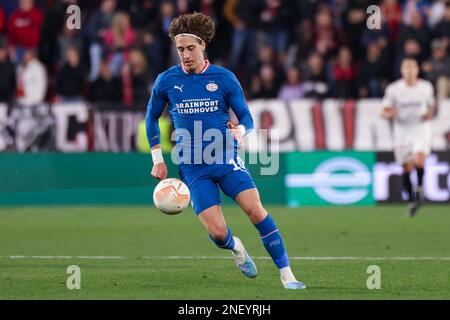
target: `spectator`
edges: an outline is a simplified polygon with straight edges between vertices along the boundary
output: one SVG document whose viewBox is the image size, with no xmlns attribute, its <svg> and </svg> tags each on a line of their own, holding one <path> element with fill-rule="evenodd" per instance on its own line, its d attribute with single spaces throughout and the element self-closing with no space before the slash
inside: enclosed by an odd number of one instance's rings
<svg viewBox="0 0 450 320">
<path fill-rule="evenodd" d="M 83 67 L 80 62 L 80 53 L 76 47 L 68 47 L 66 54 L 66 62 L 59 72 L 57 73 L 56 80 L 56 92 L 59 99 L 66 102 L 73 101 L 77 101 L 81 100 L 84 92 L 85 83 L 86 83 L 85 71 Z"/>
<path fill-rule="evenodd" d="M 164 60 L 162 54 L 162 46 L 161 42 L 155 33 L 150 29 L 148 29 L 143 31 L 143 46 L 146 53 L 146 57 L 148 62 L 148 67 L 150 74 L 151 72 L 152 77 L 156 78 L 157 74 L 163 70 L 164 65 Z"/>
<path fill-rule="evenodd" d="M 444 12 L 442 20 L 440 22 L 439 21 L 435 27 L 434 32 L 435 37 L 442 38 L 444 38 L 447 43 L 450 44 L 450 1 L 447 1 Z"/>
<path fill-rule="evenodd" d="M 404 25 L 410 25 L 414 24 L 414 19 L 415 19 L 414 15 L 417 13 L 423 17 L 421 18 L 425 18 L 425 16 L 429 11 L 429 1 L 427 0 L 405 0 L 403 6 L 403 14 L 402 21 Z"/>
<path fill-rule="evenodd" d="M 428 27 L 432 29 L 434 29 L 436 26 L 442 19 L 444 15 L 447 0 L 436 0 L 431 4 L 428 17 Z"/>
<path fill-rule="evenodd" d="M 160 40 L 162 45 L 162 54 L 165 58 L 165 65 L 169 64 L 172 65 L 178 63 L 178 54 L 176 50 L 175 46 L 167 36 L 170 24 L 172 20 L 176 14 L 176 10 L 174 5 L 172 1 L 168 0 L 164 0 L 161 4 L 160 9 L 160 18 L 157 25 L 158 31 L 160 36 Z"/>
<path fill-rule="evenodd" d="M 372 30 L 368 29 L 364 31 L 359 40 L 362 45 L 362 49 L 364 53 L 365 52 L 363 49 L 368 47 L 372 43 L 376 42 L 380 49 L 383 50 L 389 50 L 390 45 L 390 32 L 389 27 L 387 24 L 383 24 L 385 25 L 382 25 L 381 29 L 374 29 Z"/>
<path fill-rule="evenodd" d="M 287 80 L 282 86 L 278 95 L 278 98 L 284 100 L 291 100 L 303 98 L 305 94 L 304 86 L 301 83 L 300 74 L 300 70 L 296 67 L 290 67 L 287 72 Z"/>
<path fill-rule="evenodd" d="M 259 76 L 253 76 L 254 84 L 252 92 L 252 97 L 256 99 L 267 99 L 276 98 L 278 93 L 279 87 L 276 82 L 275 71 L 272 66 L 267 64 L 261 67 Z"/>
<path fill-rule="evenodd" d="M 339 47 L 343 41 L 339 28 L 337 26 L 333 25 L 333 21 L 330 13 L 328 9 L 322 9 L 315 15 L 314 38 L 314 48 L 320 55 L 326 59 L 330 58 L 332 56 L 336 55 Z"/>
<path fill-rule="evenodd" d="M 309 56 L 305 76 L 304 86 L 305 98 L 311 98 L 322 99 L 326 97 L 329 91 L 329 86 L 327 82 L 326 74 L 324 68 L 324 63 L 322 58 L 318 53 L 314 53 Z"/>
<path fill-rule="evenodd" d="M 159 14 L 158 9 L 158 4 L 156 0 L 132 0 L 128 1 L 129 5 L 128 11 L 131 19 L 132 27 L 136 29 L 144 29 L 148 27 L 151 22 L 156 20 Z"/>
<path fill-rule="evenodd" d="M 276 54 L 273 47 L 267 45 L 263 45 L 260 49 L 258 53 L 258 59 L 254 62 L 254 66 L 250 70 L 250 77 L 253 78 L 261 75 L 261 69 L 265 66 L 269 66 L 275 71 L 274 78 L 275 85 L 278 89 L 284 79 L 284 70 L 278 63 L 276 58 Z"/>
<path fill-rule="evenodd" d="M 430 36 L 429 31 L 425 23 L 423 18 L 418 10 L 410 10 L 410 24 L 405 24 L 401 26 L 400 31 L 398 42 L 398 51 L 405 46 L 405 42 L 411 39 L 417 41 L 424 55 L 428 55 L 428 49 Z"/>
<path fill-rule="evenodd" d="M 65 62 L 66 58 L 66 53 L 69 48 L 74 47 L 78 49 L 80 56 L 83 48 L 83 40 L 80 33 L 79 29 L 70 29 L 64 24 L 60 33 L 57 37 L 57 44 L 56 63 L 58 67 L 62 66 Z"/>
<path fill-rule="evenodd" d="M 257 49 L 255 42 L 256 29 L 258 24 L 258 19 L 261 9 L 259 0 L 226 0 L 223 9 L 223 13 L 229 22 L 233 27 L 233 31 L 228 66 L 232 71 L 237 72 L 240 67 L 242 61 L 251 61 L 251 57 L 255 57 Z"/>
<path fill-rule="evenodd" d="M 117 0 L 102 0 L 100 8 L 92 13 L 87 23 L 86 29 L 87 31 L 87 36 L 89 44 L 90 68 L 89 81 L 94 81 L 97 77 L 99 72 L 101 57 L 102 59 L 103 50 L 102 46 L 104 33 L 111 25 L 112 20 L 117 4 Z"/>
<path fill-rule="evenodd" d="M 299 66 L 305 64 L 307 58 L 310 54 L 313 47 L 313 29 L 312 20 L 306 19 L 300 23 L 296 25 L 295 32 L 294 42 L 289 46 L 287 53 L 287 59 L 286 63 L 287 67 Z"/>
<path fill-rule="evenodd" d="M 216 32 L 215 39 L 222 39 L 219 41 L 214 41 L 209 44 L 208 49 L 208 57 L 218 65 L 224 65 L 228 58 L 229 43 L 231 43 L 232 28 L 224 16 L 222 8 L 224 1 L 208 0 L 197 0 L 199 7 L 198 11 L 211 17 L 216 25 Z"/>
<path fill-rule="evenodd" d="M 114 76 L 110 69 L 107 60 L 101 60 L 99 77 L 92 83 L 90 87 L 90 91 L 89 100 L 92 102 L 96 102 L 100 103 L 105 102 L 119 103 L 122 98 L 122 84 L 120 78 Z"/>
<path fill-rule="evenodd" d="M 272 89 L 291 82 L 284 74 L 293 68 L 300 68 L 305 98 L 322 98 L 349 95 L 363 97 L 378 97 L 386 81 L 399 77 L 399 63 L 404 56 L 414 56 L 423 66 L 423 74 L 435 82 L 437 92 L 446 92 L 443 80 L 438 81 L 436 77 L 440 69 L 444 71 L 447 60 L 439 60 L 443 50 L 429 44 L 434 39 L 438 39 L 443 47 L 450 47 L 450 2 L 446 0 L 379 0 L 383 26 L 380 30 L 368 30 L 365 26 L 367 16 L 366 7 L 373 2 L 369 0 L 303 1 L 273 0 L 105 0 L 0 0 L 0 38 L 2 32 L 12 41 L 8 54 L 12 63 L 17 61 L 27 47 L 23 42 L 33 42 L 31 47 L 36 48 L 39 43 L 39 57 L 51 76 L 49 83 L 56 85 L 48 89 L 61 95 L 61 85 L 58 80 L 65 64 L 66 51 L 70 47 L 77 47 L 80 53 L 80 64 L 89 68 L 89 82 L 93 85 L 99 73 L 101 60 L 107 58 L 115 75 L 112 79 L 121 84 L 119 91 L 123 103 L 134 105 L 137 91 L 143 93 L 147 76 L 152 82 L 158 73 L 170 65 L 178 63 L 175 47 L 167 36 L 167 31 L 172 20 L 178 14 L 195 11 L 200 11 L 213 17 L 216 24 L 217 41 L 208 46 L 208 56 L 211 62 L 232 69 L 240 79 L 245 93 L 250 97 L 254 95 L 268 97 L 280 96 L 281 92 L 272 93 Z M 82 6 L 82 30 L 70 30 L 65 25 L 66 7 L 72 3 Z M 348 45 L 352 53 L 352 67 L 347 69 L 332 63 L 343 45 Z M 142 49 L 145 57 L 133 52 L 135 61 L 130 66 L 129 72 L 123 68 L 135 45 Z M 346 79 L 336 80 L 336 75 L 350 74 L 355 65 L 361 67 L 359 75 L 348 83 Z M 145 75 L 136 66 L 132 72 L 131 66 L 147 64 Z M 8 83 L 7 72 L 0 75 L 2 83 Z M 40 10 L 45 12 L 44 24 Z M 34 23 L 41 19 L 41 25 Z"/>
<path fill-rule="evenodd" d="M 400 64 L 404 57 L 410 57 L 415 59 L 418 61 L 419 65 L 423 62 L 424 58 L 424 55 L 422 49 L 420 45 L 417 41 L 413 39 L 409 39 L 404 43 L 404 47 L 402 51 L 398 52 L 397 51 L 397 56 L 395 64 L 395 78 L 399 78 L 401 76 L 400 71 Z"/>
<path fill-rule="evenodd" d="M 389 81 L 389 71 L 386 66 L 386 62 L 382 56 L 380 46 L 375 41 L 367 47 L 366 59 L 362 63 L 358 76 L 358 89 L 359 97 L 363 98 L 382 97 L 385 87 Z"/>
<path fill-rule="evenodd" d="M 41 10 L 34 6 L 34 0 L 19 0 L 19 9 L 13 11 L 8 21 L 8 41 L 14 56 L 11 58 L 17 63 L 22 63 L 23 57 L 26 49 L 34 49 L 38 47 L 40 39 L 40 31 L 44 18 Z"/>
<path fill-rule="evenodd" d="M 359 60 L 363 58 L 364 50 L 360 40 L 363 34 L 367 30 L 366 21 L 366 10 L 371 4 L 364 0 L 360 0 L 358 1 L 350 1 L 346 9 L 343 13 L 343 28 L 345 29 L 346 37 L 346 43 L 350 50 L 353 57 Z"/>
<path fill-rule="evenodd" d="M 54 1 L 48 2 L 44 9 L 44 21 L 41 30 L 41 39 L 39 45 L 39 56 L 42 62 L 49 67 L 49 69 L 53 71 L 53 67 L 57 67 L 55 63 L 58 59 L 57 55 L 58 53 L 58 35 L 60 31 L 66 25 L 65 18 L 67 7 L 72 4 L 78 5 L 78 0 L 64 0 L 62 1 Z M 64 59 L 64 55 L 61 58 L 62 61 Z"/>
<path fill-rule="evenodd" d="M 264 37 L 263 44 L 268 45 L 275 49 L 275 51 L 279 59 L 284 55 L 287 48 L 287 44 L 289 39 L 289 26 L 291 22 L 291 15 L 292 9 L 289 4 L 293 1 L 281 0 L 265 0 L 259 16 L 259 27 Z"/>
<path fill-rule="evenodd" d="M 0 102 L 10 102 L 14 96 L 14 93 L 16 85 L 15 72 L 15 68 L 13 64 L 9 60 L 8 56 L 8 52 L 6 44 L 2 43 L 0 46 Z"/>
<path fill-rule="evenodd" d="M 132 85 L 133 103 L 136 108 L 145 110 L 150 96 L 150 74 L 147 68 L 147 61 L 145 56 L 142 51 L 137 49 L 133 49 L 130 53 L 129 62 L 130 72 Z"/>
<path fill-rule="evenodd" d="M 296 7 L 297 8 L 293 9 L 295 13 L 295 17 L 298 17 L 298 21 L 302 21 L 306 19 L 311 19 L 311 17 L 315 17 L 314 16 L 317 11 L 320 1 L 305 1 L 297 0 L 299 1 L 294 1 L 294 3 Z"/>
<path fill-rule="evenodd" d="M 341 47 L 338 55 L 337 60 L 333 65 L 332 70 L 334 82 L 333 90 L 335 98 L 352 98 L 356 97 L 355 86 L 356 74 L 357 70 L 350 50 L 348 47 Z"/>
<path fill-rule="evenodd" d="M 5 13 L 2 7 L 0 5 L 0 34 L 1 34 L 5 31 L 6 27 L 6 20 Z"/>
<path fill-rule="evenodd" d="M 35 49 L 26 49 L 23 56 L 23 61 L 21 65 L 19 65 L 17 72 L 17 102 L 23 106 L 28 107 L 36 106 L 44 101 L 47 89 L 47 74 L 44 65 L 37 59 L 36 54 L 37 54 Z"/>
<path fill-rule="evenodd" d="M 389 31 L 389 38 L 390 42 L 395 43 L 397 40 L 400 27 L 401 19 L 401 7 L 397 0 L 383 0 L 380 6 L 382 18 L 383 16 L 385 20 L 387 28 Z"/>
<path fill-rule="evenodd" d="M 448 48 L 446 46 L 443 40 L 435 39 L 432 43 L 432 58 L 429 60 L 423 63 L 422 67 L 426 79 L 433 83 L 436 88 L 436 93 L 438 100 L 444 99 L 450 96 L 450 57 L 447 53 Z"/>
<path fill-rule="evenodd" d="M 136 35 L 134 31 L 131 27 L 129 15 L 124 12 L 115 13 L 110 29 L 106 30 L 103 36 L 103 39 L 105 54 L 110 64 L 110 68 L 114 75 L 118 75 L 119 74 L 124 62 L 128 60 L 129 51 L 136 40 Z"/>
<path fill-rule="evenodd" d="M 161 31 L 163 34 L 167 35 L 172 19 L 175 17 L 176 13 L 176 9 L 173 2 L 169 0 L 163 0 L 160 6 L 160 12 L 161 20 L 159 21 L 160 25 Z"/>
</svg>

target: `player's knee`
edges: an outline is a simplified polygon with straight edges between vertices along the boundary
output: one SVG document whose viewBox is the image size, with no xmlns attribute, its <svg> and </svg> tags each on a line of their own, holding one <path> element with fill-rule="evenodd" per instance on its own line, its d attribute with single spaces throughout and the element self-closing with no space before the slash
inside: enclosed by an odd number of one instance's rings
<svg viewBox="0 0 450 320">
<path fill-rule="evenodd" d="M 420 153 L 416 155 L 415 160 L 415 167 L 420 167 L 421 169 L 424 165 L 426 156 L 424 154 Z"/>
<path fill-rule="evenodd" d="M 413 164 L 409 163 L 405 163 L 404 165 L 403 163 L 403 170 L 406 174 L 407 173 L 411 172 L 413 168 Z"/>
<path fill-rule="evenodd" d="M 255 222 L 262 221 L 266 215 L 266 212 L 261 203 L 260 202 L 246 209 L 246 213 L 250 219 L 251 221 Z"/>
</svg>

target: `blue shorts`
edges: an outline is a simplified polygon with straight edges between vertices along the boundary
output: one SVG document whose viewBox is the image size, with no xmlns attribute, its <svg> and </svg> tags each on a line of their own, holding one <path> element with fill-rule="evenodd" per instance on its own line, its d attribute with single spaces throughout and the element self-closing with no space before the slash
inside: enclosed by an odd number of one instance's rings
<svg viewBox="0 0 450 320">
<path fill-rule="evenodd" d="M 190 190 L 191 202 L 194 212 L 198 215 L 203 211 L 208 208 L 215 205 L 221 205 L 219 186 L 223 193 L 234 200 L 240 192 L 249 189 L 256 188 L 253 179 L 241 159 L 237 156 L 233 164 L 213 164 L 209 165 L 205 164 L 179 164 L 179 172 L 180 178 L 184 181 Z"/>
</svg>

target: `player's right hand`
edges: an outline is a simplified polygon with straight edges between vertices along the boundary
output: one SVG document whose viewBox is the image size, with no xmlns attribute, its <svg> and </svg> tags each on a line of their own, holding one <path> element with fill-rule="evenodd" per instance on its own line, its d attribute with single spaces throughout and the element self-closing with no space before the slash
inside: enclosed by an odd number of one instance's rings
<svg viewBox="0 0 450 320">
<path fill-rule="evenodd" d="M 153 176 L 159 180 L 163 180 L 167 178 L 168 174 L 167 167 L 165 163 L 166 162 L 160 162 L 162 163 L 154 164 L 152 169 L 151 174 Z"/>
<path fill-rule="evenodd" d="M 238 126 L 229 121 L 227 124 L 231 134 L 237 142 L 239 148 L 243 147 L 244 140 L 238 127 Z"/>
<path fill-rule="evenodd" d="M 384 108 L 381 113 L 381 116 L 386 119 L 391 119 L 395 117 L 396 113 L 394 108 Z"/>
</svg>

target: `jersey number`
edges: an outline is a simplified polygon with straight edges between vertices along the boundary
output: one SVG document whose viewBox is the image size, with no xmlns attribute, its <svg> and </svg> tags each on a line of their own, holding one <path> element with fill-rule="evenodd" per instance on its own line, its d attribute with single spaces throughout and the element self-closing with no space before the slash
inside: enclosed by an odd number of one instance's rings
<svg viewBox="0 0 450 320">
<path fill-rule="evenodd" d="M 236 161 L 234 159 L 230 159 L 229 164 L 233 165 L 233 171 L 239 171 L 237 170 L 245 171 L 246 169 L 244 161 L 238 156 L 236 157 L 237 161 L 237 164 Z"/>
</svg>

